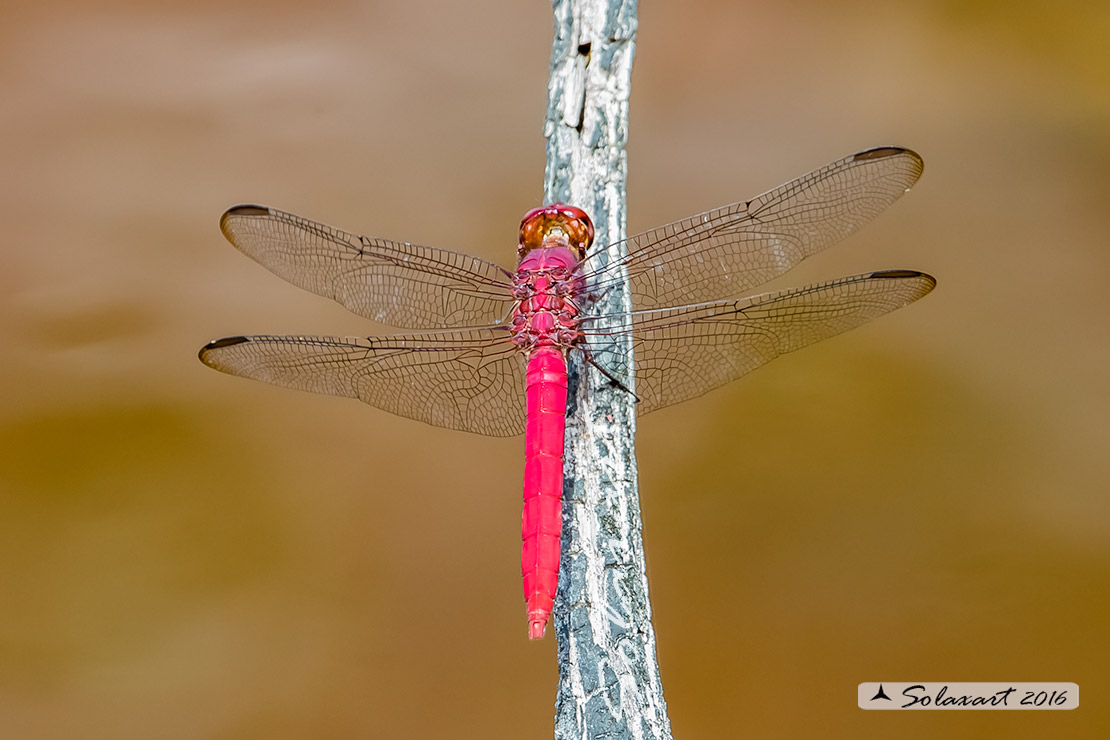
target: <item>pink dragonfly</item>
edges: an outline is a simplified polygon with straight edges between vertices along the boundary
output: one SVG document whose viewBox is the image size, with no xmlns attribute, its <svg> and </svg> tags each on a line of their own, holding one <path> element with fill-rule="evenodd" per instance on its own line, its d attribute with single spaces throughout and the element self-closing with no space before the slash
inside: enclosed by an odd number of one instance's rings
<svg viewBox="0 0 1110 740">
<path fill-rule="evenodd" d="M 426 330 L 402 335 L 349 338 L 302 336 L 235 336 L 212 341 L 199 352 L 201 361 L 218 370 L 295 389 L 356 398 L 382 410 L 438 426 L 493 436 L 526 434 L 522 564 L 530 639 L 542 638 L 555 595 L 559 567 L 568 352 L 582 351 L 593 366 L 627 366 L 629 359 L 616 356 L 611 340 L 628 335 L 635 355 L 633 390 L 641 414 L 705 394 L 782 354 L 848 330 L 924 296 L 936 285 L 932 276 L 910 269 L 870 272 L 793 289 L 729 299 L 777 277 L 807 257 L 844 238 L 880 213 L 911 187 L 924 169 L 920 156 L 906 149 L 885 146 L 851 155 L 750 200 L 710 211 L 628 238 L 626 258 L 606 265 L 591 251 L 593 224 L 582 210 L 559 203 L 530 211 L 521 222 L 517 271 L 456 252 L 355 235 L 267 207 L 238 205 L 223 215 L 220 228 L 232 244 L 288 282 L 334 300 L 361 316 L 393 326 Z M 630 290 L 635 310 L 626 316 L 591 317 L 586 309 L 591 300 L 622 280 Z"/>
</svg>

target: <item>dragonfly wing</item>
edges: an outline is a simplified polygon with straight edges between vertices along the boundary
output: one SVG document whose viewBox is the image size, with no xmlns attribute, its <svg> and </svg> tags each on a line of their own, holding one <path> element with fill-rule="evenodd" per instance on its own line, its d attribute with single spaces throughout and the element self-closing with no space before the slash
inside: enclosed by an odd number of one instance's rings
<svg viewBox="0 0 1110 740">
<path fill-rule="evenodd" d="M 930 275 L 910 270 L 889 270 L 848 277 L 781 292 L 764 294 L 737 301 L 723 301 L 672 309 L 637 312 L 631 315 L 635 369 L 635 391 L 640 401 L 636 409 L 642 414 L 699 396 L 751 371 L 777 357 L 848 330 L 919 299 L 933 289 L 935 281 Z"/>
<path fill-rule="evenodd" d="M 288 282 L 337 302 L 357 314 L 391 326 L 432 329 L 491 325 L 504 319 L 513 304 L 510 275 L 496 264 L 455 252 L 380 239 L 359 236 L 268 207 L 243 204 L 229 209 L 221 219 L 221 231 L 234 246 Z"/>
<path fill-rule="evenodd" d="M 622 280 L 622 271 L 626 270 L 634 307 L 640 310 L 723 299 L 757 287 L 782 274 L 807 257 L 839 241 L 881 213 L 915 183 L 923 171 L 923 160 L 914 151 L 888 146 L 851 155 L 748 201 L 729 205 L 628 238 L 626 259 L 594 269 L 587 255 L 582 268 L 592 290 L 602 290 Z"/>
<path fill-rule="evenodd" d="M 220 371 L 294 389 L 355 398 L 383 410 L 432 425 L 493 436 L 512 436 L 523 432 L 525 419 L 524 386 L 526 357 L 510 343 L 508 330 L 492 328 L 364 338 L 285 336 L 238 336 L 212 341 L 201 350 L 200 358 L 205 364 Z"/>
</svg>

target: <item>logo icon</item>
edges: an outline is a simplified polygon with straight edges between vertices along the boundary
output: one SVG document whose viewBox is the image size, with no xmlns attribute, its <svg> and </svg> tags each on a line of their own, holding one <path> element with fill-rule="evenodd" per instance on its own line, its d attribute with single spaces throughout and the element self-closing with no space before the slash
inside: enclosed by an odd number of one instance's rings
<svg viewBox="0 0 1110 740">
<path fill-rule="evenodd" d="M 878 692 L 870 699 L 873 701 L 880 699 L 888 701 L 893 701 L 884 691 L 882 683 L 880 682 Z"/>
</svg>

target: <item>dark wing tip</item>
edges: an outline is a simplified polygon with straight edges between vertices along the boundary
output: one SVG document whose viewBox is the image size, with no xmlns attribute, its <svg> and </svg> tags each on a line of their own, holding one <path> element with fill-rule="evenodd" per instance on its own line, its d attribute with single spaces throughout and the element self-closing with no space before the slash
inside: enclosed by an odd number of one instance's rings
<svg viewBox="0 0 1110 740">
<path fill-rule="evenodd" d="M 892 269 L 872 272 L 869 277 L 875 279 L 893 279 L 898 280 L 917 279 L 921 281 L 922 287 L 922 291 L 920 295 L 924 295 L 931 291 L 936 285 L 936 279 L 931 275 L 920 271 L 905 269 Z"/>
<path fill-rule="evenodd" d="M 905 269 L 892 269 L 888 270 L 873 271 L 869 277 L 881 279 L 885 278 L 890 279 L 898 279 L 920 277 L 924 277 L 932 279 L 932 276 L 920 271 Z"/>
<path fill-rule="evenodd" d="M 220 218 L 220 229 L 230 240 L 231 236 L 229 230 L 229 220 L 233 218 L 255 216 L 267 216 L 271 214 L 270 209 L 264 206 L 248 204 L 234 206 L 226 211 Z"/>
<path fill-rule="evenodd" d="M 914 163 L 915 176 L 914 180 L 918 179 L 923 171 L 924 167 L 924 162 L 922 157 L 916 152 L 907 148 L 895 146 L 883 146 L 861 151 L 853 156 L 853 161 L 861 161 L 883 159 L 896 156 L 907 155 Z"/>
<path fill-rule="evenodd" d="M 917 159 L 921 157 L 911 150 L 902 147 L 892 146 L 884 146 L 868 149 L 860 152 L 854 155 L 854 160 L 858 161 L 862 160 L 879 159 L 906 153 Z"/>
<path fill-rule="evenodd" d="M 208 355 L 209 351 L 249 342 L 249 338 L 244 336 L 233 336 L 214 340 L 203 346 L 198 354 L 200 360 L 205 364 L 211 367 L 215 367 Z"/>
<path fill-rule="evenodd" d="M 231 207 L 225 212 L 224 218 L 235 216 L 244 216 L 269 215 L 270 209 L 264 206 L 249 204 L 244 204 Z"/>
</svg>

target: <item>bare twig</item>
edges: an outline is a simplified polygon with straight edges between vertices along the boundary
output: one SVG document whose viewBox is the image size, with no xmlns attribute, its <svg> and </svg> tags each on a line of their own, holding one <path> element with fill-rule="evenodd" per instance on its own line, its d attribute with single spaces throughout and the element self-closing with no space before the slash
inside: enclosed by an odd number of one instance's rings
<svg viewBox="0 0 1110 740">
<path fill-rule="evenodd" d="M 671 735 L 657 663 L 643 551 L 634 446 L 635 414 L 631 365 L 604 368 L 617 382 L 576 360 L 571 369 L 565 460 L 563 547 L 554 619 L 560 674 L 556 708 L 556 740 L 599 738 L 669 739 Z M 545 133 L 547 141 L 546 202 L 563 201 L 586 209 L 595 221 L 597 249 L 620 241 L 625 235 L 625 192 L 628 103 L 636 30 L 636 0 L 553 0 L 555 27 Z M 591 309 L 596 314 L 618 314 L 630 310 L 629 296 L 623 289 L 607 291 Z M 606 259 L 618 259 L 624 244 L 613 244 Z"/>
</svg>

